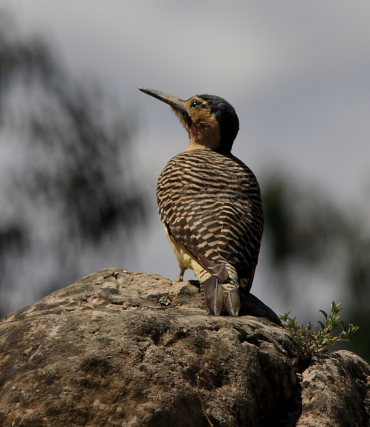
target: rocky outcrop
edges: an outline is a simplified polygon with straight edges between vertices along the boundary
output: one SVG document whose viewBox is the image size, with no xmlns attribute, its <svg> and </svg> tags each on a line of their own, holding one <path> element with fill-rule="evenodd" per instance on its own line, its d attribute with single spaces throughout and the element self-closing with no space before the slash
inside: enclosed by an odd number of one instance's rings
<svg viewBox="0 0 370 427">
<path fill-rule="evenodd" d="M 348 351 L 339 351 L 326 356 L 316 357 L 308 368 L 302 373 L 300 398 L 302 403 L 302 411 L 297 426 L 318 427 L 347 426 L 370 427 L 370 366 L 358 356 Z"/>
<path fill-rule="evenodd" d="M 369 426 L 370 366 L 356 355 L 342 351 L 316 359 L 303 373 L 297 372 L 297 348 L 274 314 L 255 297 L 249 295 L 247 303 L 248 315 L 237 318 L 207 316 L 200 290 L 191 283 L 173 282 L 161 276 L 118 269 L 107 269 L 88 276 L 3 319 L 0 326 L 0 426 L 61 426 L 135 426 L 166 427 L 229 426 Z"/>
</svg>

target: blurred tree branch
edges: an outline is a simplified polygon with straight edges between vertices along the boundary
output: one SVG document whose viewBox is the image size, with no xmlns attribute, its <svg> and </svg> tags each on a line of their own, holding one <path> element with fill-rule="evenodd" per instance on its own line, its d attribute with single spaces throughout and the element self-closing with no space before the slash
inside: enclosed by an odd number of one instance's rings
<svg viewBox="0 0 370 427">
<path fill-rule="evenodd" d="M 2 148 L 13 143 L 20 161 L 10 162 L 1 194 L 0 223 L 0 266 L 2 273 L 0 277 L 0 310 L 6 313 L 12 286 L 30 287 L 24 273 L 30 263 L 37 260 L 45 270 L 42 274 L 33 268 L 35 282 L 39 281 L 38 293 L 44 293 L 69 283 L 83 272 L 81 251 L 94 251 L 98 258 L 104 255 L 107 239 L 122 239 L 122 255 L 130 249 L 127 244 L 137 226 L 145 222 L 145 206 L 146 194 L 135 173 L 132 162 L 131 138 L 137 126 L 132 117 L 125 114 L 96 85 L 75 79 L 68 73 L 52 51 L 51 47 L 40 37 L 25 38 L 18 35 L 15 23 L 5 12 L 0 10 L 0 140 Z"/>
</svg>

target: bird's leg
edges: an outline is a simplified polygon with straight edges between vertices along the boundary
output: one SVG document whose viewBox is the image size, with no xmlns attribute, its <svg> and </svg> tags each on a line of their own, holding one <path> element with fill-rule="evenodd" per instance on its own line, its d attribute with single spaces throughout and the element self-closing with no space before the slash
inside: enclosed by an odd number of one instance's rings
<svg viewBox="0 0 370 427">
<path fill-rule="evenodd" d="M 177 281 L 182 282 L 183 282 L 183 278 L 185 270 L 187 269 L 183 267 L 180 267 L 180 271 L 179 276 L 177 280 Z"/>
</svg>

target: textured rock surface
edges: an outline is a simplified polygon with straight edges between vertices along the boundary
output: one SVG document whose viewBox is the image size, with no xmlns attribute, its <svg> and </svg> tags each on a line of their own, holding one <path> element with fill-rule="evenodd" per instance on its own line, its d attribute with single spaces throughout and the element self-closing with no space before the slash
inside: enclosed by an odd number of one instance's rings
<svg viewBox="0 0 370 427">
<path fill-rule="evenodd" d="M 358 356 L 347 351 L 338 351 L 328 356 L 324 356 L 314 359 L 311 365 L 303 372 L 301 385 L 302 413 L 296 426 L 322 427 L 343 426 L 370 427 L 370 366 Z"/>
<path fill-rule="evenodd" d="M 275 315 L 252 295 L 248 300 L 248 312 L 255 314 L 236 318 L 207 316 L 200 291 L 190 283 L 174 283 L 161 276 L 116 269 L 107 269 L 90 275 L 26 308 L 3 319 L 0 325 L 0 426 L 95 426 L 148 426 L 152 427 L 181 426 L 367 426 L 369 421 L 369 367 L 363 360 L 348 352 L 338 352 L 329 357 L 318 359 L 301 375 L 296 373 L 296 347 L 284 329 L 277 324 Z"/>
</svg>

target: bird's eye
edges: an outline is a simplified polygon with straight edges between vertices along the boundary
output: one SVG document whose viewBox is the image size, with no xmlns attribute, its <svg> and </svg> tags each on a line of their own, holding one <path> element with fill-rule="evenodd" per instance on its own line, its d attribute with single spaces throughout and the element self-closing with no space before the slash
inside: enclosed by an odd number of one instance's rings
<svg viewBox="0 0 370 427">
<path fill-rule="evenodd" d="M 193 102 L 192 100 L 191 107 L 196 107 L 200 105 L 200 102 L 195 100 Z"/>
</svg>

